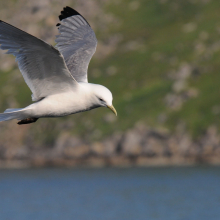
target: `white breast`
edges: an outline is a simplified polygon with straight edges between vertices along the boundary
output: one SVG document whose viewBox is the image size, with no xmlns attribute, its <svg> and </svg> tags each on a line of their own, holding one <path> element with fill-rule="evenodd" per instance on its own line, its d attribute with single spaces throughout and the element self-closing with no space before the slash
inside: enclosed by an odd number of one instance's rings
<svg viewBox="0 0 220 220">
<path fill-rule="evenodd" d="M 73 92 L 70 92 L 66 93 L 61 93 L 50 96 L 47 97 L 42 100 L 27 107 L 28 109 L 29 107 L 30 115 L 33 117 L 58 117 L 73 114 L 81 111 L 85 111 L 86 109 L 85 101 L 84 97 L 81 96 L 84 94 L 78 95 L 77 95 Z"/>
</svg>

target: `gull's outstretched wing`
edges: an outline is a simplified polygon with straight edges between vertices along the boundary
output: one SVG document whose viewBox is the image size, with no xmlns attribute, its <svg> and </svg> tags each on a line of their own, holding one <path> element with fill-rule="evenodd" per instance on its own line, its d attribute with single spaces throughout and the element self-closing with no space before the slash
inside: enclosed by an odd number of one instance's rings
<svg viewBox="0 0 220 220">
<path fill-rule="evenodd" d="M 2 21 L 0 21 L 0 49 L 7 50 L 7 54 L 13 54 L 16 58 L 20 70 L 27 84 L 33 93 L 32 98 L 33 102 L 39 100 L 49 95 L 64 92 L 73 87 L 76 82 L 71 75 L 68 69 L 62 56 L 59 51 L 50 45 L 43 41 L 25 32 Z"/>
<path fill-rule="evenodd" d="M 83 16 L 73 9 L 67 6 L 61 13 L 59 17 L 62 23 L 57 25 L 59 29 L 60 35 L 57 36 L 56 41 L 57 45 L 56 46 L 63 56 L 67 66 L 73 77 L 79 82 L 88 82 L 87 75 L 87 71 L 89 63 L 96 49 L 97 41 L 96 37 L 94 32 L 88 23 Z"/>
</svg>

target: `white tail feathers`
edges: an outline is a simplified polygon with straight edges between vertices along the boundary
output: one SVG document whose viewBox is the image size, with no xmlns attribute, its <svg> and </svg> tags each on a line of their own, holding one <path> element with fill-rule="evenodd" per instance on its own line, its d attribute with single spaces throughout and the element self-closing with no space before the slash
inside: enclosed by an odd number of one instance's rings
<svg viewBox="0 0 220 220">
<path fill-rule="evenodd" d="M 24 115 L 24 112 L 22 108 L 18 109 L 6 109 L 4 113 L 0 113 L 0 122 L 2 121 L 6 121 L 14 119 L 23 119 Z"/>
</svg>

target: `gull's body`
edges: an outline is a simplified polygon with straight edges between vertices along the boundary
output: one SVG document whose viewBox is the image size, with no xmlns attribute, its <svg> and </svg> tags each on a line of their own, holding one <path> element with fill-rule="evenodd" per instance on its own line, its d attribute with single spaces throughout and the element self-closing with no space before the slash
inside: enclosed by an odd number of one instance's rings
<svg viewBox="0 0 220 220">
<path fill-rule="evenodd" d="M 35 122 L 38 118 L 47 117 L 59 117 L 89 110 L 99 107 L 109 107 L 116 115 L 116 111 L 112 105 L 112 94 L 106 87 L 99 85 L 88 83 L 87 76 L 87 71 L 90 60 L 96 50 L 97 41 L 94 33 L 87 21 L 77 12 L 73 9 L 67 7 L 61 12 L 60 19 L 62 24 L 58 24 L 60 34 L 56 39 L 56 48 L 39 39 L 20 30 L 4 22 L 0 21 L 0 39 L 1 49 L 8 50 L 8 54 L 13 54 L 16 58 L 20 70 L 27 84 L 32 92 L 32 99 L 34 103 L 22 109 L 7 109 L 4 113 L 0 114 L 0 121 L 15 119 L 21 120 L 18 124 L 25 124 Z"/>
<path fill-rule="evenodd" d="M 25 114 L 25 118 L 31 118 L 54 117 L 59 117 L 77 113 L 90 110 L 94 108 L 100 107 L 98 101 L 96 105 L 96 100 L 91 98 L 91 91 L 98 86 L 99 89 L 105 91 L 106 88 L 101 86 L 102 85 L 98 85 L 87 83 L 78 83 L 76 87 L 71 91 L 65 92 L 64 93 L 51 95 L 46 97 L 40 101 L 32 104 L 23 109 L 22 110 L 24 116 Z M 110 91 L 109 92 L 109 98 L 111 98 Z"/>
</svg>

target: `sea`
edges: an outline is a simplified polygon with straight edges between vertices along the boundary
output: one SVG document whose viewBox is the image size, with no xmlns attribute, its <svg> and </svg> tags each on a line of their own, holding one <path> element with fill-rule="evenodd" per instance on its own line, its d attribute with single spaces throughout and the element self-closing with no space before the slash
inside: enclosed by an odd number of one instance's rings
<svg viewBox="0 0 220 220">
<path fill-rule="evenodd" d="M 168 167 L 134 168 L 66 168 L 60 169 L 56 168 L 38 169 L 15 169 L 17 170 L 6 169 L 0 170 L 0 220 L 220 220 L 220 167 L 199 166 L 195 167 Z"/>
</svg>

